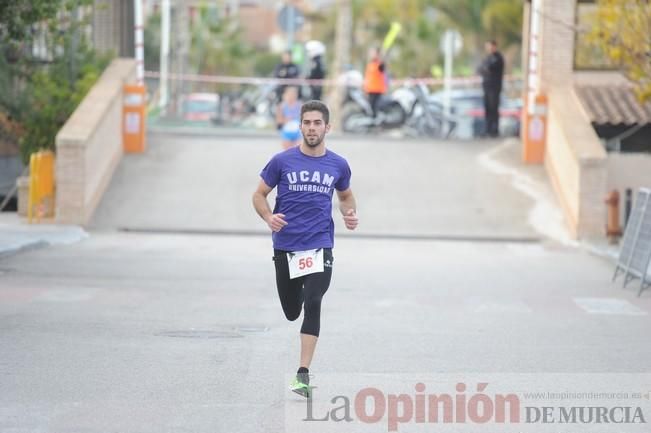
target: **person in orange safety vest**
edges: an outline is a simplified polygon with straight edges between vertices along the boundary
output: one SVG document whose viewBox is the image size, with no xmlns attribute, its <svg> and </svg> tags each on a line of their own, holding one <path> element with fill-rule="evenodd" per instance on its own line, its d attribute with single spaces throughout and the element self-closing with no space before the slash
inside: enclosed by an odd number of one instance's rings
<svg viewBox="0 0 651 433">
<path fill-rule="evenodd" d="M 373 117 L 376 117 L 378 104 L 382 95 L 387 92 L 387 82 L 385 74 L 385 65 L 378 49 L 372 47 L 369 51 L 369 62 L 366 67 L 364 81 L 364 90 L 368 95 L 369 101 L 373 111 Z"/>
</svg>

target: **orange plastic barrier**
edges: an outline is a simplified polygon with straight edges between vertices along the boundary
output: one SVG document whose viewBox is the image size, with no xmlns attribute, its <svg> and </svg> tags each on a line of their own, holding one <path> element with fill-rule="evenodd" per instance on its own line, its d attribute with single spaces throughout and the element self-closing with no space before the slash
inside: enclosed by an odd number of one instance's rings
<svg viewBox="0 0 651 433">
<path fill-rule="evenodd" d="M 544 162 L 547 122 L 548 101 L 545 94 L 539 94 L 535 96 L 533 112 L 528 109 L 524 110 L 524 117 L 522 134 L 523 148 L 523 162 L 530 164 L 540 164 Z"/>
<path fill-rule="evenodd" d="M 145 87 L 142 85 L 125 85 L 123 88 L 123 115 L 122 120 L 123 142 L 123 148 L 126 153 L 143 153 L 145 150 L 145 126 L 146 116 Z"/>
<path fill-rule="evenodd" d="M 55 175 L 54 170 L 55 162 L 54 153 L 48 150 L 44 150 L 32 154 L 30 157 L 29 199 L 27 212 L 28 220 L 31 223 L 35 217 L 38 222 L 42 218 L 48 218 L 54 216 L 54 211 Z"/>
</svg>

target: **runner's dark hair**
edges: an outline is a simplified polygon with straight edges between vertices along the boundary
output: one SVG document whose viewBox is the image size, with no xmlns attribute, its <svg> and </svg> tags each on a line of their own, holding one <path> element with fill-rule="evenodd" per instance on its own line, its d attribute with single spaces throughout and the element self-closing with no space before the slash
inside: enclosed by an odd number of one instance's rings
<svg viewBox="0 0 651 433">
<path fill-rule="evenodd" d="M 325 124 L 329 124 L 329 110 L 327 106 L 323 102 L 316 100 L 310 100 L 303 104 L 301 108 L 300 118 L 302 123 L 304 113 L 312 111 L 317 111 L 322 113 Z"/>
</svg>

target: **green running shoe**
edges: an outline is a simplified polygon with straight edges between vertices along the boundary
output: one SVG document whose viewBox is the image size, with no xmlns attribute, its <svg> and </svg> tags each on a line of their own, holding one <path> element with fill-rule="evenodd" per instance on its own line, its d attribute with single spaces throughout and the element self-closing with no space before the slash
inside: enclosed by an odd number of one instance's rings
<svg viewBox="0 0 651 433">
<path fill-rule="evenodd" d="M 309 384 L 309 374 L 305 373 L 298 373 L 295 378 L 290 385 L 290 390 L 306 398 L 311 398 L 311 392 L 312 388 Z"/>
</svg>

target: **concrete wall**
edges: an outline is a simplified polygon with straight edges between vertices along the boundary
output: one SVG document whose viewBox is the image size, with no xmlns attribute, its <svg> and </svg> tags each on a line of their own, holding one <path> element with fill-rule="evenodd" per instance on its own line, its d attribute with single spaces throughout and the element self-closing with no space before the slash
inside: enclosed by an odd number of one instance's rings
<svg viewBox="0 0 651 433">
<path fill-rule="evenodd" d="M 607 190 L 618 189 L 622 195 L 626 187 L 651 186 L 651 155 L 607 154 L 591 124 L 590 120 L 574 91 L 574 85 L 601 85 L 622 84 L 627 82 L 621 73 L 613 71 L 573 71 L 574 57 L 576 0 L 540 0 L 540 12 L 537 16 L 541 18 L 540 31 L 540 47 L 536 72 L 540 79 L 540 88 L 535 88 L 549 96 L 549 103 L 547 137 L 545 153 L 545 166 L 572 233 L 576 238 L 605 237 L 606 209 L 604 201 Z M 525 24 L 523 40 L 527 40 L 529 29 Z M 525 8 L 525 20 L 530 12 Z"/>
<path fill-rule="evenodd" d="M 579 238 L 599 237 L 604 235 L 606 212 L 604 200 L 607 191 L 608 163 L 607 155 L 590 122 L 573 90 L 564 88 L 551 91 L 549 101 L 548 133 L 545 157 L 545 166 L 566 216 L 568 224 L 574 237 Z"/>
<path fill-rule="evenodd" d="M 27 217 L 28 211 L 27 213 L 29 202 L 29 188 L 30 180 L 29 176 L 21 176 L 16 179 L 17 195 L 17 212 L 20 217 Z"/>
<path fill-rule="evenodd" d="M 548 126 L 545 154 L 545 167 L 565 214 L 568 225 L 575 238 L 603 237 L 605 233 L 606 209 L 604 200 L 608 187 L 609 165 L 607 154 L 573 89 L 575 84 L 612 82 L 612 73 L 574 72 L 575 23 L 576 1 L 564 0 L 540 0 L 541 16 L 540 52 L 537 72 L 540 77 L 540 90 L 549 96 Z"/>
<path fill-rule="evenodd" d="M 87 224 L 107 187 L 123 153 L 121 116 L 122 108 L 122 85 L 135 82 L 136 64 L 134 59 L 116 59 L 109 66 L 63 127 L 56 136 L 56 221 L 60 223 L 78 224 L 83 225 Z"/>
<path fill-rule="evenodd" d="M 642 187 L 647 188 L 651 188 L 651 155 L 638 153 L 617 153 L 613 152 L 608 154 L 608 170 L 607 191 L 616 190 L 620 192 L 620 223 L 623 229 L 624 222 L 625 202 L 625 190 L 630 187 L 633 191 L 633 198 L 635 199 L 637 189 Z"/>
<path fill-rule="evenodd" d="M 538 70 L 540 77 L 540 90 L 548 94 L 553 89 L 564 86 L 569 86 L 572 82 L 573 64 L 575 37 L 574 27 L 576 8 L 576 1 L 570 0 L 541 0 L 541 12 L 540 59 Z"/>
<path fill-rule="evenodd" d="M 576 71 L 573 75 L 574 84 L 579 85 L 618 85 L 623 86 L 632 84 L 630 83 L 621 72 L 615 71 Z"/>
</svg>

